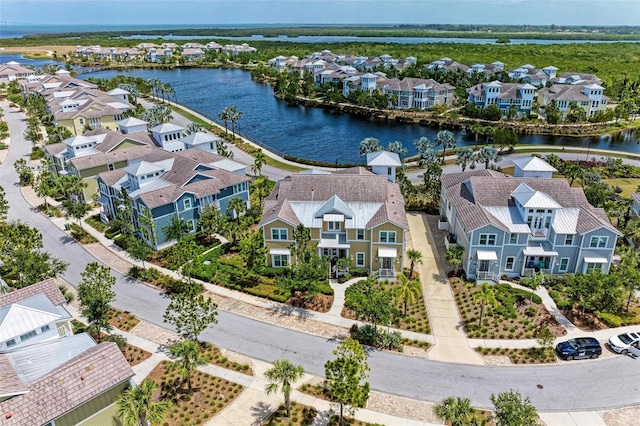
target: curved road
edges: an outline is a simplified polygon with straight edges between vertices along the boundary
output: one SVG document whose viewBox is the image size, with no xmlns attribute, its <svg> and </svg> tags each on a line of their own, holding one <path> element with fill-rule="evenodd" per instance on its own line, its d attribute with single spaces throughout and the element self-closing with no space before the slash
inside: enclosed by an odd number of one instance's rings
<svg viewBox="0 0 640 426">
<path fill-rule="evenodd" d="M 403 356 L 395 353 L 374 351 L 370 353 L 370 383 L 374 390 L 422 400 L 437 401 L 452 395 L 469 397 L 477 407 L 491 407 L 489 395 L 513 388 L 530 398 L 540 411 L 558 410 L 565 411 L 622 407 L 640 403 L 640 362 L 623 356 L 597 361 L 576 361 L 553 366 L 513 367 L 476 366 L 444 363 Z M 218 324 L 203 333 L 202 338 L 217 345 L 257 359 L 272 361 L 285 357 L 297 364 L 302 364 L 308 372 L 322 376 L 324 372 L 324 363 L 331 358 L 336 342 L 319 337 L 278 327 L 226 312 L 219 312 Z M 12 220 L 22 220 L 42 231 L 45 249 L 70 264 L 63 278 L 76 285 L 87 263 L 97 260 L 30 206 L 21 195 L 16 174 L 12 166 L 13 162 L 30 151 L 30 144 L 21 137 L 25 128 L 24 116 L 5 107 L 5 118 L 10 126 L 12 142 L 6 161 L 0 167 L 0 180 L 11 206 L 8 217 Z M 140 318 L 165 328 L 162 315 L 168 302 L 162 293 L 112 271 L 117 278 L 115 289 L 117 297 L 114 307 L 130 311 Z"/>
</svg>

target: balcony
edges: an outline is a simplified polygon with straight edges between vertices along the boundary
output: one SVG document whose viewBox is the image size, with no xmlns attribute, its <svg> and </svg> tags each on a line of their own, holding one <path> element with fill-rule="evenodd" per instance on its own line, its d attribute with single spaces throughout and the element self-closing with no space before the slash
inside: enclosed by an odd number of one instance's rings
<svg viewBox="0 0 640 426">
<path fill-rule="evenodd" d="M 548 233 L 548 228 L 531 228 L 531 235 L 530 239 L 535 240 L 543 239 L 547 239 Z"/>
<path fill-rule="evenodd" d="M 542 272 L 545 274 L 551 274 L 551 269 L 549 268 L 544 268 L 534 267 L 532 268 L 524 268 L 522 275 L 523 277 L 527 277 L 533 275 L 533 273 Z"/>
<path fill-rule="evenodd" d="M 498 274 L 492 272 L 484 271 L 478 271 L 476 274 L 476 280 L 479 281 L 493 281 L 497 283 L 498 283 L 500 278 Z"/>
<path fill-rule="evenodd" d="M 318 244 L 318 248 L 348 248 L 350 247 L 347 241 L 347 234 L 343 232 L 341 233 L 326 233 L 322 232 L 321 235 L 320 243 Z"/>
</svg>

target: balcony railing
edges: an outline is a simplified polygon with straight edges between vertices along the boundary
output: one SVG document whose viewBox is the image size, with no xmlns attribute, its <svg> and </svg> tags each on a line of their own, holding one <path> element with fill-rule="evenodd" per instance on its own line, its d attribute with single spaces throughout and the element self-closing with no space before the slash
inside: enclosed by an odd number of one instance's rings
<svg viewBox="0 0 640 426">
<path fill-rule="evenodd" d="M 549 268 L 541 268 L 535 267 L 533 268 L 524 268 L 522 276 L 531 276 L 533 273 L 542 272 L 546 274 L 551 274 L 551 269 Z"/>
<path fill-rule="evenodd" d="M 445 235 L 445 245 L 447 250 L 448 250 L 450 246 L 457 246 L 457 239 L 455 235 L 451 233 L 449 233 Z"/>
<path fill-rule="evenodd" d="M 531 231 L 532 239 L 546 239 L 548 234 L 548 228 L 531 228 Z"/>
<path fill-rule="evenodd" d="M 476 279 L 479 280 L 488 280 L 493 281 L 497 283 L 499 280 L 499 275 L 495 273 L 491 272 L 483 271 L 478 271 L 476 274 Z"/>
<path fill-rule="evenodd" d="M 378 279 L 395 279 L 396 273 L 394 269 L 379 269 L 376 273 Z"/>
</svg>

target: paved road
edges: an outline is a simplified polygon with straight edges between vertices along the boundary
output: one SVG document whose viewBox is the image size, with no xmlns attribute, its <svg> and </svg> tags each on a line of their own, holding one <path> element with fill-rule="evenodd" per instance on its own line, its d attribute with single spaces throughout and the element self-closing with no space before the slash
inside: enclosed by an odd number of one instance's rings
<svg viewBox="0 0 640 426">
<path fill-rule="evenodd" d="M 499 367 L 450 364 L 403 356 L 399 354 L 375 351 L 370 354 L 370 382 L 373 390 L 424 400 L 437 401 L 452 395 L 469 397 L 477 407 L 491 407 L 489 395 L 513 388 L 528 396 L 540 411 L 559 410 L 602 409 L 640 404 L 640 361 L 621 356 L 599 361 L 579 361 L 552 366 L 524 367 Z M 325 362 L 332 357 L 331 351 L 335 348 L 337 342 L 252 320 L 226 312 L 219 312 L 219 324 L 203 332 L 202 338 L 217 345 L 261 360 L 270 361 L 286 357 L 293 362 L 301 364 L 312 374 L 323 375 Z M 31 146 L 21 138 L 25 125 L 21 115 L 6 108 L 5 119 L 9 122 L 13 142 L 7 159 L 0 167 L 0 183 L 4 187 L 11 207 L 9 214 L 10 220 L 22 220 L 42 231 L 45 248 L 59 258 L 71 263 L 63 278 L 74 284 L 79 282 L 80 274 L 88 262 L 97 261 L 78 244 L 68 238 L 65 233 L 52 226 L 48 219 L 33 210 L 22 197 L 17 184 L 17 176 L 12 166 L 14 161 L 29 152 Z M 163 326 L 162 314 L 168 302 L 160 292 L 113 272 L 117 279 L 115 289 L 117 296 L 115 307 L 133 312 L 137 317 Z"/>
</svg>

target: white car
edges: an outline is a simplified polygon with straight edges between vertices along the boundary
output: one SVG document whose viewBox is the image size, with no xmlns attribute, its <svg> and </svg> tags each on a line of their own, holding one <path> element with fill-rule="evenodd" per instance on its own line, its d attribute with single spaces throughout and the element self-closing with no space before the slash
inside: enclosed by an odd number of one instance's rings
<svg viewBox="0 0 640 426">
<path fill-rule="evenodd" d="M 628 351 L 629 354 L 636 358 L 640 357 L 640 341 L 636 341 L 629 346 Z"/>
<path fill-rule="evenodd" d="M 616 352 L 625 355 L 629 352 L 629 349 L 631 345 L 639 341 L 640 341 L 640 333 L 636 332 L 630 332 L 611 337 L 608 342 L 611 349 Z"/>
</svg>

